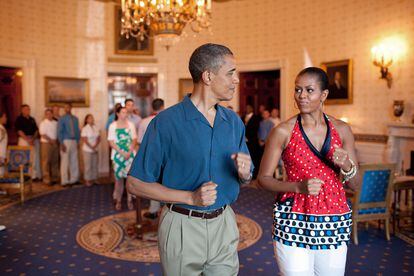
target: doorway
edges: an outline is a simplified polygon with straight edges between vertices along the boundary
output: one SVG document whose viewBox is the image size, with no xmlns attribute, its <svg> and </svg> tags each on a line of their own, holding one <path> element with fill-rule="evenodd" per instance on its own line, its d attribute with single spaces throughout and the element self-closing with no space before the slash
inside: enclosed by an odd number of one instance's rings
<svg viewBox="0 0 414 276">
<path fill-rule="evenodd" d="M 266 71 L 242 72 L 239 74 L 240 84 L 240 105 L 239 109 L 241 115 L 245 114 L 247 105 L 251 105 L 254 109 L 255 114 L 258 114 L 259 110 L 259 106 L 262 105 L 270 111 L 274 108 L 280 109 L 280 70 L 270 70 Z"/>
<path fill-rule="evenodd" d="M 108 80 L 109 114 L 113 111 L 114 105 L 120 102 L 123 106 L 126 99 L 133 99 L 139 115 L 143 118 L 148 116 L 152 113 L 151 106 L 152 100 L 157 97 L 157 74 L 140 74 L 118 73 L 108 73 Z"/>
<path fill-rule="evenodd" d="M 22 104 L 22 78 L 23 74 L 21 68 L 5 67 L 0 67 L 0 111 L 6 113 L 7 118 L 8 118 L 6 126 L 5 126 L 8 133 L 8 144 L 15 145 L 17 144 L 17 134 L 15 128 L 15 122 L 20 113 L 20 108 Z"/>
</svg>

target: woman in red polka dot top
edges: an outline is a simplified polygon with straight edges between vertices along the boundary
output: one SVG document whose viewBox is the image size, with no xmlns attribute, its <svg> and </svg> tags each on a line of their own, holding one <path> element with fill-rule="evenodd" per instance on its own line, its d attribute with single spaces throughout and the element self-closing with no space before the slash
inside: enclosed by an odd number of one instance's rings
<svg viewBox="0 0 414 276">
<path fill-rule="evenodd" d="M 323 113 L 323 104 L 328 95 L 328 77 L 322 69 L 314 67 L 310 67 L 301 71 L 296 78 L 294 98 L 300 112 L 294 116 L 273 129 L 267 140 L 264 154 L 261 164 L 258 179 L 259 185 L 269 191 L 278 192 L 274 210 L 273 238 L 276 257 L 279 268 L 283 275 L 344 275 L 347 249 L 352 224 L 351 215 L 351 210 L 346 201 L 344 185 L 349 185 L 353 190 L 356 186 L 357 163 L 353 135 L 349 126 L 344 122 Z M 274 173 L 280 158 L 282 158 L 287 176 L 287 181 L 281 181 L 274 178 Z"/>
</svg>

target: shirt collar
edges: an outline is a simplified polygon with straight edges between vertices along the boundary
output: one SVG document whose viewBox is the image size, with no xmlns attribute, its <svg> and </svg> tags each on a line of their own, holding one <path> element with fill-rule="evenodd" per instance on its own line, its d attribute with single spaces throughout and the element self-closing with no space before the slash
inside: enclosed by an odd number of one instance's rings
<svg viewBox="0 0 414 276">
<path fill-rule="evenodd" d="M 217 103 L 216 108 L 218 113 L 224 121 L 229 121 L 229 119 L 226 114 L 224 110 L 226 108 L 222 106 L 218 104 Z"/>
<path fill-rule="evenodd" d="M 201 117 L 202 115 L 191 101 L 190 96 L 192 94 L 187 94 L 184 98 L 182 102 L 185 115 L 185 116 L 187 120 L 191 120 L 196 119 Z"/>
<path fill-rule="evenodd" d="M 198 110 L 193 103 L 190 98 L 191 94 L 187 94 L 182 101 L 184 110 L 185 116 L 187 120 L 191 120 L 199 118 L 201 118 L 202 115 Z M 224 111 L 224 107 L 223 107 L 218 104 L 216 104 L 217 115 L 218 114 L 224 121 L 228 121 L 229 120 L 227 116 Z"/>
</svg>

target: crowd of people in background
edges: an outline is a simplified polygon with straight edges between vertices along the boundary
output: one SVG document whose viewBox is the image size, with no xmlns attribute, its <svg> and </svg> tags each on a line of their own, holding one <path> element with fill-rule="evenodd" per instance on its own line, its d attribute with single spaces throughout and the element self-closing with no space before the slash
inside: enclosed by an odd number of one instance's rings
<svg viewBox="0 0 414 276">
<path fill-rule="evenodd" d="M 59 183 L 64 186 L 80 185 L 79 149 L 81 151 L 83 162 L 83 184 L 89 187 L 98 182 L 98 151 L 101 140 L 101 130 L 95 124 L 95 117 L 91 114 L 87 114 L 81 126 L 78 118 L 72 114 L 72 105 L 68 102 L 63 108 L 65 114 L 61 115 L 61 107 L 56 105 L 50 108 L 45 109 L 43 118 L 38 125 L 36 121 L 31 115 L 30 105 L 25 104 L 21 106 L 21 113 L 15 121 L 15 126 L 18 136 L 18 145 L 32 147 L 33 160 L 32 169 L 32 181 L 42 181 L 50 186 Z M 117 211 L 122 209 L 122 198 L 125 188 L 125 181 L 132 162 L 142 141 L 147 128 L 153 118 L 164 109 L 164 101 L 156 98 L 152 103 L 152 112 L 150 116 L 142 118 L 136 113 L 135 102 L 131 99 L 126 99 L 123 104 L 119 103 L 114 106 L 114 110 L 109 116 L 105 128 L 109 145 L 111 149 L 110 159 L 115 183 L 113 194 L 114 206 Z M 272 128 L 280 124 L 279 110 L 275 108 L 270 111 L 263 106 L 259 106 L 259 114 L 255 114 L 252 105 L 247 105 L 246 113 L 242 118 L 246 126 L 246 140 L 255 168 L 259 168 L 261 157 L 263 153 L 265 142 Z M 8 141 L 6 126 L 7 118 L 5 113 L 0 113 L 0 165 L 5 163 Z M 160 203 L 156 201 L 151 201 L 149 210 L 143 216 L 152 219 L 157 218 L 160 208 Z M 127 193 L 127 206 L 129 210 L 134 208 L 131 195 Z M 4 175 L 5 166 L 0 166 L 0 175 Z M 254 178 L 258 174 L 255 169 Z"/>
<path fill-rule="evenodd" d="M 25 103 L 21 107 L 20 114 L 16 119 L 14 125 L 18 138 L 17 145 L 31 147 L 32 160 L 31 177 L 34 182 L 41 181 L 49 185 L 59 184 L 63 186 L 81 185 L 79 155 L 82 154 L 83 166 L 83 183 L 88 187 L 98 182 L 98 150 L 101 143 L 101 131 L 95 123 L 94 114 L 86 114 L 82 126 L 78 118 L 72 114 L 72 106 L 69 102 L 63 106 L 63 113 L 61 116 L 61 107 L 57 105 L 45 109 L 43 119 L 38 124 L 31 114 L 31 107 Z M 115 105 L 114 111 L 110 114 L 106 125 L 107 137 L 112 150 L 111 157 L 116 182 L 114 195 L 114 199 L 119 198 L 118 194 L 122 194 L 120 189 L 119 180 L 125 178 L 128 168 L 128 162 L 130 163 L 138 149 L 136 141 L 139 129 L 141 139 L 149 122 L 159 111 L 160 106 L 164 106 L 163 100 L 159 99 L 154 100 L 155 108 L 152 115 L 143 119 L 138 115 L 133 99 L 126 99 L 123 104 L 119 103 Z M 5 166 L 7 154 L 7 147 L 9 142 L 6 128 L 7 118 L 6 113 L 0 112 L 0 176 L 5 175 Z M 145 127 L 139 128 L 142 120 Z"/>
<path fill-rule="evenodd" d="M 63 186 L 71 186 L 81 184 L 80 161 L 79 150 L 82 154 L 83 166 L 83 184 L 89 187 L 98 183 L 99 173 L 98 174 L 99 165 L 98 150 L 101 143 L 101 131 L 95 123 L 95 117 L 91 114 L 87 114 L 81 126 L 78 118 L 72 114 L 72 106 L 69 102 L 63 106 L 64 113 L 61 117 L 61 107 L 55 106 L 45 109 L 43 118 L 38 125 L 35 119 L 31 115 L 30 105 L 25 104 L 21 106 L 21 113 L 15 121 L 15 127 L 18 137 L 18 146 L 31 146 L 32 161 L 32 181 L 36 182 L 40 181 L 51 186 L 59 183 Z M 122 209 L 121 201 L 125 188 L 125 180 L 131 164 L 150 122 L 158 113 L 164 109 L 164 101 L 156 98 L 152 103 L 152 114 L 144 119 L 139 116 L 133 99 L 126 99 L 123 104 L 119 103 L 115 105 L 114 110 L 109 116 L 106 126 L 107 138 L 111 151 L 110 159 L 115 183 L 113 197 L 116 211 Z M 7 117 L 5 113 L 0 112 L 0 177 L 5 174 L 5 164 L 7 155 L 8 137 L 6 127 Z M 150 218 L 156 218 L 161 205 L 155 201 L 151 203 L 150 212 L 144 215 Z M 133 209 L 133 205 L 131 195 L 127 194 L 127 201 L 128 209 Z"/>
<path fill-rule="evenodd" d="M 256 178 L 257 176 L 260 163 L 264 150 L 265 143 L 272 129 L 280 124 L 281 120 L 279 116 L 279 109 L 273 107 L 270 111 L 263 105 L 259 105 L 258 109 L 258 113 L 255 113 L 252 105 L 248 104 L 246 107 L 246 113 L 241 117 L 244 123 L 246 128 L 246 142 L 255 168 L 253 172 L 253 178 Z"/>
</svg>

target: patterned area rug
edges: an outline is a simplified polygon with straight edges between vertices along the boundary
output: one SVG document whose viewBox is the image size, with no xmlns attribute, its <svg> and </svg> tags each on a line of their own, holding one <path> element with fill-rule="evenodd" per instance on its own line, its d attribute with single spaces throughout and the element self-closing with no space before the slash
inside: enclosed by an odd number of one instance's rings
<svg viewBox="0 0 414 276">
<path fill-rule="evenodd" d="M 129 234 L 129 226 L 135 222 L 135 211 L 131 211 L 104 217 L 93 221 L 87 224 L 80 229 L 77 234 L 76 239 L 80 246 L 93 253 L 107 257 L 131 261 L 144 262 L 160 262 L 158 251 L 156 232 L 146 233 L 142 241 Z M 242 215 L 236 215 L 237 223 L 240 234 L 239 251 L 252 245 L 258 241 L 262 235 L 262 229 L 255 221 Z"/>
<path fill-rule="evenodd" d="M 108 257 L 103 255 L 93 253 L 79 245 L 76 239 L 77 233 L 84 227 L 90 223 L 101 219 L 128 213 L 119 212 L 115 211 L 112 202 L 113 185 L 96 185 L 90 188 L 81 186 L 66 189 L 28 200 L 24 205 L 16 204 L 0 211 L 0 223 L 6 225 L 7 229 L 0 232 L 0 275 L 132 275 L 155 276 L 162 275 L 161 265 L 156 262 L 140 262 Z M 392 235 L 390 242 L 386 240 L 384 232 L 376 226 L 366 229 L 363 223 L 359 230 L 359 245 L 349 244 L 347 266 L 345 275 L 414 275 L 414 246 Z M 278 268 L 273 255 L 272 236 L 272 209 L 274 197 L 271 193 L 249 188 L 242 188 L 239 198 L 232 206 L 235 212 L 253 220 L 260 225 L 263 233 L 255 243 L 239 252 L 240 269 L 239 276 L 266 275 L 278 275 Z M 143 208 L 148 207 L 147 203 L 143 203 Z M 244 227 L 243 223 L 239 223 L 239 227 Z"/>
</svg>

